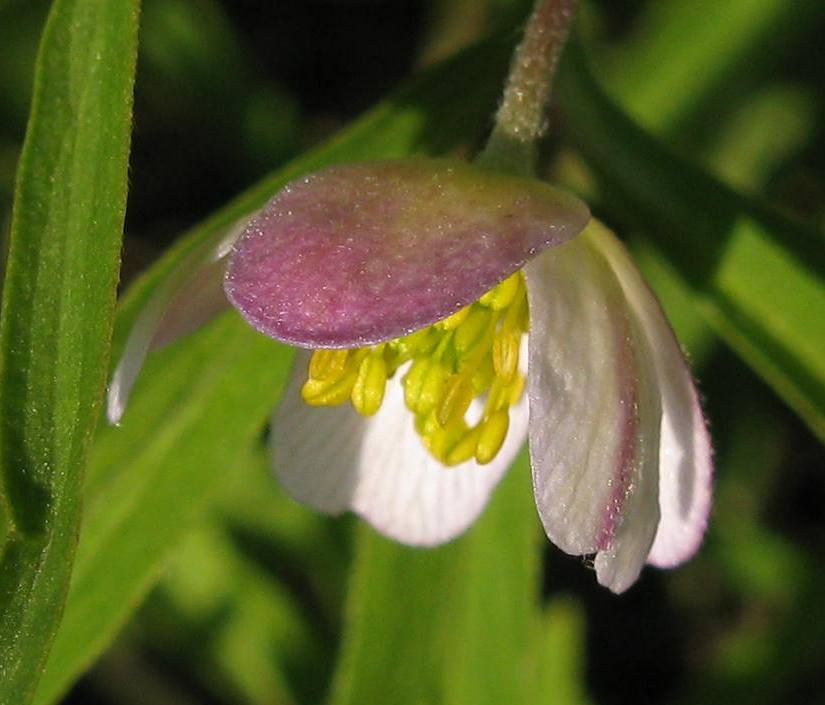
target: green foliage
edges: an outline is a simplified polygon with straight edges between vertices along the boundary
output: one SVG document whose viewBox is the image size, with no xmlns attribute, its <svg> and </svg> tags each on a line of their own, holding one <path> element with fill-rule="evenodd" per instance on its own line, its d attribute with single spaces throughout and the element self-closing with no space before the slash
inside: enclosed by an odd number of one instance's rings
<svg viewBox="0 0 825 705">
<path fill-rule="evenodd" d="M 467 535 L 449 545 L 434 550 L 408 549 L 378 536 L 369 528 L 358 533 L 358 550 L 353 567 L 345 627 L 346 635 L 330 703 L 341 705 L 391 700 L 402 705 L 425 702 L 462 703 L 534 703 L 536 692 L 535 674 L 530 671 L 531 630 L 538 617 L 536 547 L 538 528 L 529 486 L 526 457 L 523 453 L 482 518 Z"/>
<path fill-rule="evenodd" d="M 604 184 L 605 192 L 616 211 L 654 239 L 657 246 L 692 289 L 710 324 L 806 421 L 820 438 L 825 439 L 825 322 L 820 312 L 825 309 L 825 286 L 817 273 L 822 270 L 823 235 L 816 230 L 797 224 L 737 193 L 664 149 L 611 105 L 592 81 L 578 46 L 570 46 L 561 79 L 561 90 L 572 118 L 570 131 L 584 155 Z"/>
<path fill-rule="evenodd" d="M 86 454 L 99 409 L 108 358 L 126 197 L 126 181 L 137 36 L 137 2 L 111 3 L 98 0 L 62 0 L 55 3 L 45 28 L 37 63 L 31 115 L 18 170 L 0 329 L 0 464 L 4 531 L 0 580 L 0 702 L 25 703 L 30 699 L 59 621 L 69 581 L 80 518 L 82 480 Z"/>
<path fill-rule="evenodd" d="M 256 439 L 280 393 L 291 356 L 241 323 L 239 319 L 220 321 L 220 327 L 157 356 L 144 374 L 147 383 L 138 389 L 121 428 L 103 430 L 91 459 L 86 495 L 86 513 L 73 584 L 63 622 L 36 701 L 51 703 L 110 640 L 151 583 L 169 552 L 212 496 L 211 489 L 231 466 L 233 457 Z M 497 47 L 473 53 L 431 72 L 378 107 L 329 144 L 266 179 L 190 235 L 141 279 L 124 302 L 115 347 L 120 348 L 133 318 L 161 280 L 200 248 L 223 236 L 225 226 L 261 206 L 274 191 L 295 176 L 336 161 L 403 155 L 432 149 L 440 151 L 463 136 L 469 122 L 451 117 L 459 100 L 463 106 L 479 103 L 476 114 L 480 123 L 496 92 L 470 76 L 481 75 L 492 59 L 507 49 Z M 445 90 L 454 80 L 480 86 L 476 95 L 449 96 Z"/>
<path fill-rule="evenodd" d="M 544 548 L 522 455 L 478 523 L 463 537 L 437 550 L 409 549 L 387 541 L 354 520 L 323 518 L 288 499 L 271 481 L 265 427 L 293 360 L 291 351 L 255 334 L 233 313 L 150 357 L 120 427 L 95 427 L 112 349 L 116 360 L 139 313 L 235 225 L 291 179 L 335 162 L 419 154 L 472 153 L 489 126 L 516 33 L 513 27 L 415 76 L 353 122 L 361 97 L 355 72 L 347 76 L 347 106 L 317 105 L 326 89 L 327 39 L 350 35 L 371 61 L 357 65 L 375 96 L 401 71 L 382 58 L 397 38 L 377 31 L 348 4 L 346 31 L 312 16 L 311 44 L 301 44 L 300 11 L 285 4 L 263 40 L 256 22 L 267 14 L 219 0 L 144 0 L 126 264 L 157 257 L 129 286 L 112 321 L 124 209 L 137 31 L 137 1 L 55 0 L 40 45 L 25 145 L 19 150 L 31 67 L 46 2 L 14 0 L 0 5 L 0 129 L 0 222 L 16 185 L 0 334 L 0 703 L 132 703 L 136 694 L 154 703 L 363 704 L 734 702 L 743 705 L 819 698 L 825 618 L 819 595 L 823 543 L 821 449 L 808 430 L 825 439 L 825 288 L 822 283 L 823 97 L 819 41 L 825 6 L 816 0 L 725 0 L 701 11 L 689 0 L 584 3 L 584 48 L 573 45 L 563 64 L 554 171 L 587 195 L 594 211 L 627 237 L 691 356 L 705 395 L 717 452 L 716 502 L 709 537 L 697 558 L 675 572 L 647 571 L 639 585 L 619 599 L 597 589 L 581 563 Z M 430 34 L 408 26 L 418 56 L 442 55 L 501 18 L 524 16 L 527 0 L 473 2 L 474 30 L 448 0 L 437 3 Z M 154 252 L 161 235 L 211 214 L 163 252 Z M 319 89 L 308 99 L 299 85 L 315 82 Z M 226 205 L 227 197 L 258 181 Z"/>
</svg>

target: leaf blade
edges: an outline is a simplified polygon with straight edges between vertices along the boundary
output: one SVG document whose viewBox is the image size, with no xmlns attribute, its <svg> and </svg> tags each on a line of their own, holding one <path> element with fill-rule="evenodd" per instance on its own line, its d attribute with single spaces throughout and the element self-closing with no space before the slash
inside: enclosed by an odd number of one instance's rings
<svg viewBox="0 0 825 705">
<path fill-rule="evenodd" d="M 57 0 L 48 18 L 38 57 L 32 111 L 18 171 L 0 329 L 0 407 L 4 419 L 0 432 L 4 512 L 8 526 L 0 587 L 0 662 L 4 671 L 0 692 L 1 701 L 26 703 L 31 696 L 56 629 L 68 585 L 80 514 L 80 498 L 85 457 L 100 405 L 112 326 L 126 194 L 126 183 L 137 38 L 137 2 L 109 3 L 98 0 Z"/>
<path fill-rule="evenodd" d="M 532 702 L 528 645 L 538 613 L 538 524 L 530 486 L 527 454 L 522 454 L 498 489 L 482 517 L 467 534 L 447 546 L 422 551 L 391 543 L 367 527 L 360 528 L 347 608 L 347 629 L 330 701 L 334 705 L 383 703 L 389 701 L 402 705 L 425 702 L 465 704 Z"/>
</svg>

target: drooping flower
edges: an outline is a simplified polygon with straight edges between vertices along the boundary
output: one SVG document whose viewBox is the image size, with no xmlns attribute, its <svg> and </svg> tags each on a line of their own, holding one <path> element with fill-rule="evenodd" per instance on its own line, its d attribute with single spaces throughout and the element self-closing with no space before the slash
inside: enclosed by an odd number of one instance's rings
<svg viewBox="0 0 825 705">
<path fill-rule="evenodd" d="M 109 417 L 118 421 L 145 351 L 201 324 L 229 300 L 252 326 L 266 335 L 303 348 L 272 424 L 272 450 L 277 477 L 294 497 L 325 512 L 355 511 L 388 536 L 414 545 L 434 545 L 456 537 L 474 521 L 527 437 L 537 508 L 548 537 L 568 554 L 593 555 L 598 581 L 618 593 L 633 584 L 645 563 L 668 568 L 689 558 L 701 542 L 710 508 L 712 467 L 710 443 L 690 373 L 666 318 L 621 244 L 605 227 L 590 219 L 588 209 L 576 198 L 518 172 L 529 173 L 530 147 L 541 131 L 540 111 L 547 89 L 536 77 L 553 70 L 559 50 L 544 45 L 565 35 L 572 3 L 540 0 L 517 58 L 491 143 L 477 166 L 449 160 L 416 159 L 335 166 L 293 182 L 189 272 L 185 266 L 139 320 L 110 387 Z M 540 61 L 524 61 L 524 52 L 538 52 Z"/>
<path fill-rule="evenodd" d="M 373 380 L 365 382 L 379 398 L 357 412 L 351 405 L 311 407 L 305 400 L 310 353 L 299 354 L 293 377 L 271 425 L 276 474 L 297 499 L 330 513 L 353 509 L 387 535 L 410 544 L 431 545 L 452 539 L 472 523 L 528 436 L 537 506 L 549 539 L 571 554 L 594 554 L 598 580 L 618 593 L 634 582 L 645 562 L 668 567 L 687 559 L 700 544 L 710 507 L 711 449 L 690 373 L 664 315 L 619 241 L 595 220 L 576 238 L 589 216 L 579 201 L 546 185 L 444 160 L 414 160 L 334 167 L 288 186 L 246 227 L 230 253 L 225 284 L 231 301 L 258 330 L 302 347 L 326 350 L 327 372 L 339 363 L 338 392 L 320 403 L 334 404 L 355 399 L 355 380 L 342 377 L 372 369 Z M 172 298 L 159 337 L 177 333 L 193 301 L 191 283 Z M 508 418 L 479 458 L 477 429 L 493 396 L 500 398 L 487 418 Z M 429 408 L 410 404 L 410 380 L 418 360 L 432 399 Z M 194 279 L 202 291 L 218 291 L 224 268 L 209 264 Z M 450 420 L 437 417 L 449 391 L 464 382 L 467 390 Z M 527 364 L 514 369 L 525 348 L 521 334 L 527 329 Z M 527 398 L 520 397 L 519 375 L 527 373 Z M 519 306 L 526 294 L 529 305 L 529 327 Z M 510 351 L 502 353 L 500 336 L 509 337 Z M 113 395 L 110 408 L 121 408 L 122 396 Z"/>
</svg>

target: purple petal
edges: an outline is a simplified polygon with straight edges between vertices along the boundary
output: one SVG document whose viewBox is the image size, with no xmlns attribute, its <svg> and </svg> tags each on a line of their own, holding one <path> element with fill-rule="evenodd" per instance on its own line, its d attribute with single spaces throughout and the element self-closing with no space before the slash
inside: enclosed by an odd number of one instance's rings
<svg viewBox="0 0 825 705">
<path fill-rule="evenodd" d="M 357 347 L 395 338 L 439 320 L 475 300 L 542 250 L 570 239 L 582 229 L 590 216 L 586 206 L 574 197 L 538 181 L 507 176 L 461 162 L 447 160 L 411 159 L 335 166 L 289 184 L 251 222 L 233 250 L 224 285 L 229 299 L 252 326 L 268 336 L 303 347 Z"/>
</svg>

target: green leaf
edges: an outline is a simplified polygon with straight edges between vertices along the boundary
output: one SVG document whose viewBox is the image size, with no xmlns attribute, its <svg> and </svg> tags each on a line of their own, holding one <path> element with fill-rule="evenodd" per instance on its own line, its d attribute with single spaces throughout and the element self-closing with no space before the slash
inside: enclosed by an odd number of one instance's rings
<svg viewBox="0 0 825 705">
<path fill-rule="evenodd" d="M 182 344 L 160 352 L 148 362 L 143 385 L 137 390 L 122 427 L 104 427 L 92 451 L 83 528 L 66 612 L 35 701 L 53 702 L 77 675 L 106 646 L 156 578 L 164 559 L 203 513 L 222 477 L 233 471 L 236 460 L 246 458 L 246 449 L 256 440 L 284 382 L 292 356 L 291 351 L 255 333 L 235 316 L 227 316 Z"/>
<path fill-rule="evenodd" d="M 608 90 L 620 100 L 630 114 L 655 131 L 664 131 L 677 137 L 685 128 L 718 116 L 730 103 L 732 94 L 753 83 L 754 76 L 766 73 L 788 56 L 787 47 L 798 43 L 800 35 L 812 29 L 825 14 L 825 5 L 818 0 L 797 0 L 791 4 L 783 0 L 724 0 L 704 5 L 691 0 L 668 0 L 668 2 L 649 3 L 643 10 L 631 40 L 623 43 L 620 49 L 605 66 L 608 76 Z"/>
<path fill-rule="evenodd" d="M 207 330 L 154 356 L 137 386 L 121 428 L 103 430 L 92 456 L 86 495 L 87 513 L 66 613 L 35 702 L 53 703 L 111 640 L 149 588 L 169 554 L 189 526 L 207 509 L 211 494 L 223 473 L 231 472 L 233 459 L 242 456 L 263 428 L 270 408 L 278 398 L 290 358 L 281 347 L 257 334 L 232 314 Z M 240 218 L 260 208 L 271 194 L 292 178 L 333 162 L 443 151 L 477 135 L 485 126 L 493 109 L 509 52 L 508 43 L 499 40 L 483 45 L 429 71 L 365 115 L 336 139 L 259 183 L 182 240 L 131 288 L 117 319 L 115 348 L 122 346 L 132 324 L 154 293 L 183 269 L 196 263 L 201 252 Z M 456 84 L 467 88 L 456 93 Z"/>
<path fill-rule="evenodd" d="M 83 469 L 104 386 L 111 332 L 124 212 L 138 18 L 138 2 L 109 2 L 105 0 L 57 0 L 46 24 L 37 62 L 31 115 L 18 170 L 0 333 L 0 470 L 3 479 L 0 503 L 5 531 L 0 580 L 0 702 L 26 703 L 30 700 L 58 624 L 68 585 L 78 531 Z"/>
<path fill-rule="evenodd" d="M 825 438 L 825 320 L 825 285 L 817 273 L 825 269 L 823 234 L 788 220 L 757 203 L 739 195 L 688 162 L 672 154 L 635 125 L 608 100 L 592 80 L 578 45 L 572 44 L 561 67 L 560 86 L 569 118 L 569 131 L 588 162 L 600 178 L 613 209 L 644 232 L 655 235 L 655 243 L 694 292 L 704 316 L 721 337 L 802 417 L 820 438 Z"/>
<path fill-rule="evenodd" d="M 160 582 L 128 631 L 134 637 L 136 630 L 154 653 L 159 652 L 178 662 L 182 657 L 201 682 L 222 701 L 252 705 L 319 701 L 326 689 L 334 645 L 329 637 L 338 625 L 346 573 L 349 567 L 349 520 L 332 520 L 293 501 L 272 479 L 268 450 L 260 443 L 220 485 L 218 507 L 177 549 Z M 326 602 L 333 604 L 334 614 L 327 614 Z M 326 593 L 335 591 L 332 600 Z"/>
<path fill-rule="evenodd" d="M 407 548 L 384 539 L 365 526 L 360 529 L 347 609 L 345 637 L 331 700 L 334 705 L 347 705 L 440 703 L 473 705 L 534 702 L 528 647 L 538 610 L 538 524 L 529 479 L 529 467 L 524 453 L 497 490 L 489 507 L 468 534 L 447 546 L 426 550 Z"/>
<path fill-rule="evenodd" d="M 587 639 L 584 607 L 571 597 L 562 596 L 552 599 L 538 620 L 534 656 L 538 672 L 538 686 L 533 704 L 538 705 L 585 705 L 591 701 L 585 691 Z"/>
</svg>

